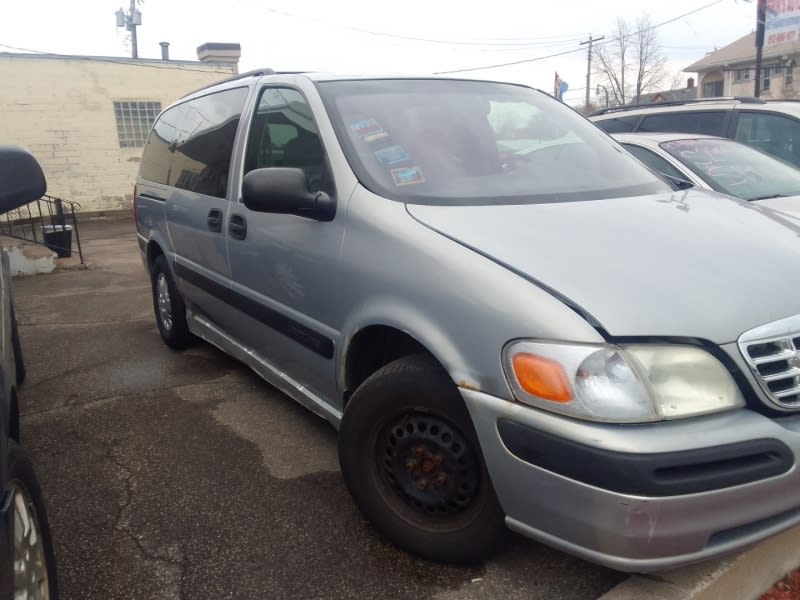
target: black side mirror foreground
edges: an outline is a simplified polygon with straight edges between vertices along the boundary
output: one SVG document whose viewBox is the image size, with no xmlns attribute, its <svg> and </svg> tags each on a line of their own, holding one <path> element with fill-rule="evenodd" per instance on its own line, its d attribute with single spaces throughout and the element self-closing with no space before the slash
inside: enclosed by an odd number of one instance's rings
<svg viewBox="0 0 800 600">
<path fill-rule="evenodd" d="M 0 213 L 4 213 L 26 204 L 43 196 L 46 191 L 46 180 L 38 161 L 26 150 L 17 146 L 0 146 Z"/>
<path fill-rule="evenodd" d="M 272 213 L 291 214 L 320 221 L 330 221 L 335 217 L 336 201 L 323 191 L 310 192 L 306 174 L 299 168 L 273 167 L 252 170 L 244 176 L 242 187 L 242 200 L 246 207 L 254 211 Z"/>
</svg>

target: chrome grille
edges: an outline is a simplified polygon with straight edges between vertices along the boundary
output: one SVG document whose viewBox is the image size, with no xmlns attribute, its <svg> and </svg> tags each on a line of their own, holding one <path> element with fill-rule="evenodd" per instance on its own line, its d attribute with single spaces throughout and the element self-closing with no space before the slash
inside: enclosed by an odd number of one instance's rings
<svg viewBox="0 0 800 600">
<path fill-rule="evenodd" d="M 772 401 L 782 407 L 800 409 L 800 315 L 756 328 L 742 335 L 738 343 L 742 353 L 763 390 Z"/>
</svg>

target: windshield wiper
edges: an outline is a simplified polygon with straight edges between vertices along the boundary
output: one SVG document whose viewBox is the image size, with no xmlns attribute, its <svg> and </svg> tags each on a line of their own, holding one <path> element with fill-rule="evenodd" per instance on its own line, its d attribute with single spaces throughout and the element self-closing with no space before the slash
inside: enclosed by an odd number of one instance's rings
<svg viewBox="0 0 800 600">
<path fill-rule="evenodd" d="M 749 200 L 753 201 L 771 199 L 778 198 L 787 197 L 786 195 L 782 194 L 772 194 L 774 195 L 769 195 L 758 197 L 752 198 Z"/>
</svg>

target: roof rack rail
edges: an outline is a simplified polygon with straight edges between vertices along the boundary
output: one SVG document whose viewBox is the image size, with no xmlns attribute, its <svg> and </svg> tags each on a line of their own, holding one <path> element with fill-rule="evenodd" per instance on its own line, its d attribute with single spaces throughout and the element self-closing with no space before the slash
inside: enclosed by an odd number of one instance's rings
<svg viewBox="0 0 800 600">
<path fill-rule="evenodd" d="M 218 85 L 256 76 L 271 75 L 277 72 L 270 68 L 262 68 L 237 74 L 215 82 L 194 90 L 184 95 L 180 98 L 184 98 L 196 93 Z"/>
<path fill-rule="evenodd" d="M 650 108 L 664 106 L 677 106 L 691 104 L 729 101 L 737 101 L 744 104 L 766 104 L 765 100 L 758 98 L 746 96 L 733 96 L 729 97 L 717 97 L 699 98 L 687 100 L 678 100 L 653 103 L 643 103 L 609 107 L 598 109 L 589 114 L 588 116 L 596 116 L 613 112 L 620 112 L 645 108 Z"/>
</svg>

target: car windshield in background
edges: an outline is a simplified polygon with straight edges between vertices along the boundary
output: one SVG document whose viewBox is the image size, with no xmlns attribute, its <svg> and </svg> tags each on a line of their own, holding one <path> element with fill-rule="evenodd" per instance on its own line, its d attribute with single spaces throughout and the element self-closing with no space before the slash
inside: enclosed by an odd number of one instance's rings
<svg viewBox="0 0 800 600">
<path fill-rule="evenodd" d="M 729 195 L 748 200 L 753 200 L 784 196 L 800 195 L 800 171 L 792 166 L 749 147 L 729 140 L 700 138 L 680 140 L 660 143 L 660 147 L 683 163 L 716 190 Z"/>
<path fill-rule="evenodd" d="M 362 184 L 375 193 L 401 201 L 437 204 L 502 204 L 601 199 L 669 191 L 667 186 L 593 125 L 561 103 L 540 92 L 522 86 L 476 81 L 446 80 L 357 80 L 320 82 L 319 88 L 349 162 Z"/>
</svg>

